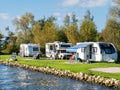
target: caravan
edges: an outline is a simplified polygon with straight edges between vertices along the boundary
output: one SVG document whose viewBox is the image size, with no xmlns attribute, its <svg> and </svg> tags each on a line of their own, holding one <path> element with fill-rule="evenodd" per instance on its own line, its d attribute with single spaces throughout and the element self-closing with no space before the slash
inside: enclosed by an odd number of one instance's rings
<svg viewBox="0 0 120 90">
<path fill-rule="evenodd" d="M 33 56 L 37 54 L 38 53 L 40 53 L 40 45 L 38 44 L 21 44 L 20 47 L 20 56 Z"/>
<path fill-rule="evenodd" d="M 50 43 L 46 43 L 46 57 L 50 57 L 54 59 L 56 58 L 61 59 L 67 58 L 71 56 L 71 53 L 67 53 L 66 50 L 67 48 L 72 46 L 72 44 L 70 43 L 68 43 L 56 41 L 57 42 Z"/>
<path fill-rule="evenodd" d="M 82 43 L 76 43 L 78 44 L 74 46 L 67 49 L 66 51 L 69 52 L 75 52 L 78 56 L 78 58 L 83 59 L 81 60 L 96 61 L 103 61 L 112 62 L 117 61 L 117 51 L 115 47 L 112 43 L 98 42 L 86 42 Z"/>
</svg>

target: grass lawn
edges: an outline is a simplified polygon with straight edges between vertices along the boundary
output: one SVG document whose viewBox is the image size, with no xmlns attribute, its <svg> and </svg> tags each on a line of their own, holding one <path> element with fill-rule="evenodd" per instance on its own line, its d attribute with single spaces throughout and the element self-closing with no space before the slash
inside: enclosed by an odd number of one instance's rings
<svg viewBox="0 0 120 90">
<path fill-rule="evenodd" d="M 45 67 L 49 67 L 58 69 L 63 70 L 71 70 L 69 71 L 77 73 L 81 72 L 91 75 L 101 76 L 109 78 L 114 78 L 120 80 L 120 73 L 113 74 L 111 73 L 106 73 L 94 71 L 89 70 L 89 69 L 94 68 L 98 68 L 103 67 L 101 68 L 106 67 L 120 67 L 120 64 L 114 63 L 98 63 L 82 64 L 69 64 L 65 62 L 68 62 L 68 60 L 33 60 L 32 58 L 28 57 L 23 57 L 25 58 L 17 56 L 18 61 L 14 61 L 14 63 L 25 64 L 32 65 L 30 66 Z M 0 60 L 6 60 L 10 58 L 12 56 L 8 55 L 0 55 Z"/>
</svg>

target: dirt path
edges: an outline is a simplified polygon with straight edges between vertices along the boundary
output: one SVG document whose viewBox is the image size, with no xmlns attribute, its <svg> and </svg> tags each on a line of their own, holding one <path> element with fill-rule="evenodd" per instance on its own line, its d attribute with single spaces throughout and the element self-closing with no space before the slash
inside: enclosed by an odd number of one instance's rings
<svg viewBox="0 0 120 90">
<path fill-rule="evenodd" d="M 120 67 L 110 67 L 106 68 L 93 68 L 89 70 L 102 72 L 109 73 L 120 73 Z"/>
</svg>

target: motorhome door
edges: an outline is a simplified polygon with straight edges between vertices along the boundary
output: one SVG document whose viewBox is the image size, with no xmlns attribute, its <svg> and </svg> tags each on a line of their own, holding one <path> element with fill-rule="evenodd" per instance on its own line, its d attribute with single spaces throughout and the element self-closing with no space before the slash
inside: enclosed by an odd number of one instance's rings
<svg viewBox="0 0 120 90">
<path fill-rule="evenodd" d="M 92 59 L 92 45 L 90 45 L 89 48 L 89 59 Z"/>
</svg>

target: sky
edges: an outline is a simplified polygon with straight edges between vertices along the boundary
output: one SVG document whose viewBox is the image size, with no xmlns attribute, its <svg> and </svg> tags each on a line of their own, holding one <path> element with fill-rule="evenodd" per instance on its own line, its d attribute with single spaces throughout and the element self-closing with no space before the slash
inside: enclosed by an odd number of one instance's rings
<svg viewBox="0 0 120 90">
<path fill-rule="evenodd" d="M 15 32 L 15 25 L 13 24 L 13 20 L 16 18 L 20 18 L 20 16 L 24 15 L 26 12 L 34 14 L 35 20 L 39 20 L 44 17 L 46 17 L 46 18 L 51 16 L 55 16 L 57 19 L 56 23 L 59 25 L 62 25 L 63 23 L 64 18 L 66 14 L 71 15 L 73 13 L 75 14 L 78 19 L 80 24 L 84 18 L 85 14 L 86 14 L 87 10 L 90 10 L 92 16 L 94 16 L 94 21 L 97 28 L 98 32 L 101 32 L 104 28 L 105 27 L 108 16 L 109 11 L 112 4 L 112 1 L 110 0 L 20 0 L 0 0 L 0 33 L 7 35 L 7 31 L 4 29 L 9 26 L 9 30 Z"/>
</svg>

